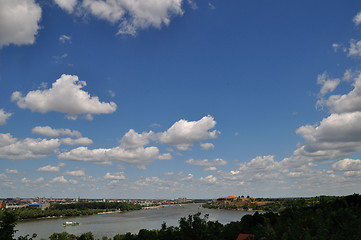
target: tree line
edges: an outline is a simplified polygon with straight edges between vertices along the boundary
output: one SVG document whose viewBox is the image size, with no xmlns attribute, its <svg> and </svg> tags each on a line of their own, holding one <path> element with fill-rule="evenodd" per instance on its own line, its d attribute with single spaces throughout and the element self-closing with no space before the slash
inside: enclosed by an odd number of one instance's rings
<svg viewBox="0 0 361 240">
<path fill-rule="evenodd" d="M 34 208 L 30 207 L 20 208 L 13 210 L 18 220 L 39 218 L 48 217 L 54 217 L 67 216 L 65 217 L 76 216 L 91 215 L 106 211 L 111 211 L 118 210 L 122 211 L 139 210 L 142 208 L 139 204 L 135 204 L 123 202 L 78 202 L 80 203 L 62 204 L 54 204 L 47 208 L 43 210 L 39 208 Z M 4 212 L 0 211 L 0 219 Z"/>
</svg>

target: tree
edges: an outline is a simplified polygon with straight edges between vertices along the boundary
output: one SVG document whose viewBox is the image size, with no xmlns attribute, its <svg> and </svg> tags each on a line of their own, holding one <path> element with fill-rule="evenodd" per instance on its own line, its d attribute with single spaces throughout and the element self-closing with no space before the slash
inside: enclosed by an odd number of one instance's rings
<svg viewBox="0 0 361 240">
<path fill-rule="evenodd" d="M 79 238 L 78 236 L 77 240 L 94 240 L 94 237 L 92 233 L 90 232 L 86 233 L 83 233 Z"/>
<path fill-rule="evenodd" d="M 1 220 L 0 227 L 0 240 L 14 240 L 14 238 L 13 238 L 16 231 L 15 228 L 16 223 L 17 219 L 15 213 L 11 210 L 4 210 L 0 220 Z"/>
<path fill-rule="evenodd" d="M 75 235 L 67 233 L 68 232 L 64 232 L 60 233 L 56 233 L 52 234 L 49 238 L 51 240 L 77 240 L 77 237 Z"/>
</svg>

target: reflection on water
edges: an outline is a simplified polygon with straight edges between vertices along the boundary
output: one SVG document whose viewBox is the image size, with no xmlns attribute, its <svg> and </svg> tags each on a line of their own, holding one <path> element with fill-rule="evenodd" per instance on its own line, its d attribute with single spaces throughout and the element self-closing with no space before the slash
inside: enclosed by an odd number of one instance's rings
<svg viewBox="0 0 361 240">
<path fill-rule="evenodd" d="M 167 226 L 178 226 L 178 220 L 182 217 L 199 212 L 203 214 L 209 214 L 209 220 L 216 221 L 217 219 L 220 223 L 225 224 L 234 221 L 239 221 L 245 214 L 253 214 L 253 212 L 245 212 L 225 210 L 205 209 L 195 204 L 187 204 L 185 205 L 167 206 L 162 208 L 134 211 L 122 213 L 115 213 L 78 217 L 51 219 L 21 222 L 17 224 L 16 228 L 18 231 L 15 236 L 23 236 L 27 234 L 37 233 L 38 237 L 35 239 L 47 238 L 55 232 L 61 232 L 65 231 L 72 234 L 79 235 L 86 232 L 92 232 L 96 238 L 100 238 L 104 236 L 112 237 L 117 234 L 123 234 L 127 232 L 138 233 L 140 229 L 160 229 L 163 222 L 166 222 Z M 63 222 L 70 221 L 79 222 L 81 225 L 63 227 Z"/>
</svg>

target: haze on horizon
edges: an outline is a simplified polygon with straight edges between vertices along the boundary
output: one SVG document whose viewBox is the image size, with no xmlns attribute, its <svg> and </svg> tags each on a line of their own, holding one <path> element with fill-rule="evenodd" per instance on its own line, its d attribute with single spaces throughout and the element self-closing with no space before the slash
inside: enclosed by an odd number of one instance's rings
<svg viewBox="0 0 361 240">
<path fill-rule="evenodd" d="M 343 2 L 334 0 L 310 1 L 281 1 L 155 0 L 50 0 L 0 0 L 0 198 L 15 197 L 64 197 L 133 199 L 216 198 L 222 196 L 280 197 L 330 195 L 347 195 L 361 192 L 361 182 L 361 2 L 354 0 Z"/>
</svg>

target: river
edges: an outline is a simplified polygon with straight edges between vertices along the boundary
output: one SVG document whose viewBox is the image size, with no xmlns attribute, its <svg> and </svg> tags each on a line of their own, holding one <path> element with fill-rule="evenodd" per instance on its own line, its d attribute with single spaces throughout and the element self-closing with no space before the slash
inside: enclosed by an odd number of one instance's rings
<svg viewBox="0 0 361 240">
<path fill-rule="evenodd" d="M 247 212 L 227 210 L 210 209 L 206 209 L 197 204 L 185 204 L 181 205 L 166 206 L 162 208 L 158 208 L 120 213 L 112 213 L 88 216 L 51 219 L 33 220 L 19 222 L 16 226 L 17 231 L 15 235 L 16 237 L 34 233 L 38 235 L 36 239 L 44 238 L 47 239 L 52 234 L 56 232 L 67 232 L 71 234 L 79 235 L 86 232 L 92 232 L 96 238 L 101 239 L 102 236 L 112 237 L 117 234 L 124 234 L 128 232 L 137 233 L 141 229 L 160 229 L 163 222 L 166 222 L 167 226 L 178 226 L 178 220 L 182 217 L 201 212 L 203 217 L 204 214 L 210 214 L 208 219 L 213 221 L 218 220 L 220 223 L 225 224 L 234 221 L 239 221 L 245 214 L 252 214 L 255 212 Z M 80 224 L 76 226 L 70 226 L 64 227 L 62 223 L 66 221 L 70 221 L 79 222 Z"/>
</svg>

